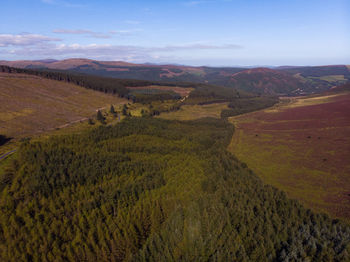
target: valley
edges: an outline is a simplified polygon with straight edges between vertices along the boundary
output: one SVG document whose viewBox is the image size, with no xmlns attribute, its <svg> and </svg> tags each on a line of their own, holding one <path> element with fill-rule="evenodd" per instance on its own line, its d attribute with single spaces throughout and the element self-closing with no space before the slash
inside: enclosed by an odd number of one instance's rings
<svg viewBox="0 0 350 262">
<path fill-rule="evenodd" d="M 2 111 L 1 120 L 8 123 L 3 131 L 1 151 L 11 153 L 0 162 L 0 243 L 0 258 L 6 260 L 91 260 L 106 261 L 110 259 L 144 261 L 145 257 L 160 261 L 201 259 L 255 261 L 262 257 L 278 261 L 287 256 L 295 260 L 326 260 L 344 261 L 348 260 L 349 226 L 348 156 L 350 119 L 348 115 L 350 96 L 346 85 L 324 94 L 305 97 L 287 97 L 263 96 L 237 89 L 198 83 L 167 83 L 97 77 L 63 72 L 23 70 L 2 67 L 7 73 L 1 73 Z M 16 139 L 6 142 L 10 135 Z"/>
</svg>

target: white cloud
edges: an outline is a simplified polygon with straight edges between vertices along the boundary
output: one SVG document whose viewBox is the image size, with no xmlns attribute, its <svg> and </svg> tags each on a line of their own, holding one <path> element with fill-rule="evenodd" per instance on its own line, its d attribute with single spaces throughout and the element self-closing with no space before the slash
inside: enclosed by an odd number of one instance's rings
<svg viewBox="0 0 350 262">
<path fill-rule="evenodd" d="M 65 34 L 82 35 L 86 35 L 90 37 L 97 38 L 105 38 L 103 39 L 111 38 L 111 35 L 103 33 L 91 31 L 92 30 L 78 29 L 74 30 L 68 29 L 56 29 L 52 32 L 59 34 Z"/>
<path fill-rule="evenodd" d="M 28 46 L 14 50 L 4 50 L 4 52 L 0 52 L 4 55 L 9 55 L 17 57 L 43 57 L 41 58 L 50 57 L 58 58 L 67 57 L 85 57 L 98 59 L 115 60 L 121 60 L 133 62 L 154 60 L 160 57 L 165 57 L 174 52 L 186 50 L 203 50 L 216 49 L 220 50 L 237 49 L 241 48 L 240 46 L 231 44 L 227 45 L 209 45 L 199 44 L 177 45 L 172 45 L 160 47 L 146 47 L 126 45 L 95 44 L 84 45 L 78 44 L 73 44 L 69 45 L 65 44 L 49 44 L 38 47 L 32 46 Z"/>
<path fill-rule="evenodd" d="M 89 36 L 87 37 L 106 39 L 110 38 L 114 35 L 131 35 L 133 32 L 140 31 L 139 29 L 131 30 L 112 30 L 107 33 L 97 32 L 89 30 L 83 29 L 73 29 L 75 30 L 69 29 L 56 29 L 52 31 L 54 32 L 52 33 L 61 34 L 81 35 Z"/>
<path fill-rule="evenodd" d="M 56 38 L 52 38 L 50 37 L 37 34 L 19 34 L 15 35 L 11 34 L 0 34 L 0 47 L 17 46 L 32 46 L 41 44 L 54 41 L 60 41 L 60 39 Z"/>
<path fill-rule="evenodd" d="M 74 44 L 58 43 L 63 40 L 61 39 L 38 34 L 23 33 L 18 35 L 6 34 L 0 34 L 0 56 L 18 58 L 22 59 L 27 58 L 31 59 L 51 57 L 57 58 L 76 57 L 85 57 L 98 59 L 134 61 L 148 61 L 157 59 L 160 57 L 169 57 L 169 55 L 188 50 L 198 51 L 203 50 L 230 50 L 242 48 L 241 46 L 233 44 L 221 45 L 217 45 L 205 43 L 191 43 L 180 45 L 154 46 L 148 47 L 132 45 L 98 44 L 83 45 L 78 43 Z M 101 33 L 83 29 L 72 30 L 70 29 L 57 29 L 53 31 L 58 34 L 69 34 L 86 35 L 97 38 L 109 38 L 115 34 L 128 34 L 131 32 L 126 30 L 112 31 L 105 33 Z"/>
</svg>

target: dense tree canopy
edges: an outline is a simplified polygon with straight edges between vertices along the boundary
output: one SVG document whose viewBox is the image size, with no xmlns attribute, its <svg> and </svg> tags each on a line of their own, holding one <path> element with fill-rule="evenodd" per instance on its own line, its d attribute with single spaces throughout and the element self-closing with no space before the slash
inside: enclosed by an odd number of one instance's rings
<svg viewBox="0 0 350 262">
<path fill-rule="evenodd" d="M 228 105 L 229 108 L 224 110 L 221 112 L 221 116 L 224 118 L 237 115 L 254 111 L 262 109 L 273 106 L 274 104 L 278 103 L 279 99 L 275 97 L 262 96 L 260 97 L 240 98 L 232 99 Z"/>
<path fill-rule="evenodd" d="M 350 228 L 339 221 L 311 212 L 273 187 L 263 184 L 253 172 L 226 150 L 233 131 L 233 126 L 223 120 L 205 119 L 185 122 L 146 118 L 128 118 L 115 126 L 101 126 L 83 134 L 54 137 L 41 142 L 25 142 L 19 150 L 17 159 L 12 162 L 0 179 L 0 261 L 48 261 L 59 260 L 110 261 L 308 261 L 349 261 L 350 243 Z"/>
</svg>

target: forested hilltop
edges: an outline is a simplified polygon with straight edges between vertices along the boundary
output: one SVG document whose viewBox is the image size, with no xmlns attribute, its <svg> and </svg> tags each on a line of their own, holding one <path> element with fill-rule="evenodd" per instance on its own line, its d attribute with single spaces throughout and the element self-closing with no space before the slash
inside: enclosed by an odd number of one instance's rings
<svg viewBox="0 0 350 262">
<path fill-rule="evenodd" d="M 0 261 L 51 261 L 56 260 L 87 261 L 350 261 L 350 227 L 341 222 L 305 209 L 295 201 L 287 199 L 285 194 L 261 182 L 253 172 L 226 150 L 233 132 L 233 126 L 224 120 L 205 119 L 183 122 L 148 118 L 128 118 L 117 125 L 97 128 L 81 134 L 56 137 L 40 142 L 24 142 L 19 150 L 17 159 L 12 162 L 1 176 L 0 227 Z"/>
</svg>

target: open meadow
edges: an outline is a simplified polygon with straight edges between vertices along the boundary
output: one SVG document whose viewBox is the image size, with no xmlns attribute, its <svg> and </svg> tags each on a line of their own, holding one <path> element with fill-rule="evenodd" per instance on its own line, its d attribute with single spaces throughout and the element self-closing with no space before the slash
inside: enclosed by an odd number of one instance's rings
<svg viewBox="0 0 350 262">
<path fill-rule="evenodd" d="M 178 94 L 182 97 L 188 96 L 190 92 L 194 90 L 193 88 L 188 88 L 173 86 L 164 86 L 156 85 L 152 85 L 150 86 L 146 86 L 132 87 L 128 87 L 128 89 L 133 91 L 136 90 L 153 90 L 168 91 L 172 91 Z"/>
<path fill-rule="evenodd" d="M 332 216 L 350 220 L 350 144 L 349 140 L 350 134 L 350 92 L 332 95 L 315 97 L 301 97 L 284 100 L 273 108 L 229 118 L 236 128 L 229 148 L 240 160 L 246 162 L 262 179 L 265 183 L 270 184 L 285 191 L 292 198 L 299 200 L 308 207 L 318 211 L 326 212 Z"/>
</svg>

